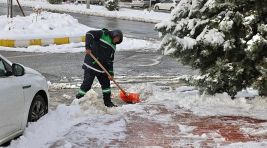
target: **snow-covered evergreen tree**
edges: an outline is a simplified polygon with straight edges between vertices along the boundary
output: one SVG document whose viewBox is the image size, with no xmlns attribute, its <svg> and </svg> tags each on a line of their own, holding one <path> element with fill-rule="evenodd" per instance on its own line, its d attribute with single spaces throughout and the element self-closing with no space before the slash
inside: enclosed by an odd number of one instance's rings
<svg viewBox="0 0 267 148">
<path fill-rule="evenodd" d="M 112 11 L 119 10 L 118 1 L 119 0 L 107 0 L 105 3 L 105 7 L 110 11 Z"/>
<path fill-rule="evenodd" d="M 181 0 L 177 7 L 172 11 L 170 19 L 157 24 L 155 28 L 160 32 L 162 38 L 161 49 L 164 53 L 178 58 L 183 64 L 187 64 L 200 70 L 201 76 L 193 81 L 194 85 L 199 86 L 201 90 L 211 94 L 226 92 L 234 98 L 237 92 L 249 86 L 256 86 L 263 94 L 267 95 L 265 90 L 267 85 L 267 0 Z"/>
</svg>

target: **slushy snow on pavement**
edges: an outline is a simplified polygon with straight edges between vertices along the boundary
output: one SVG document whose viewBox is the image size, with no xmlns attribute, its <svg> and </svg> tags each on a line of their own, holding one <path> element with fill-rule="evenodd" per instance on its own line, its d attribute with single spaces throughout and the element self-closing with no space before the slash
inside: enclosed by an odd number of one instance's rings
<svg viewBox="0 0 267 148">
<path fill-rule="evenodd" d="M 256 98 L 252 100 L 246 100 L 243 96 L 233 101 L 227 94 L 220 94 L 213 96 L 199 95 L 199 92 L 193 87 L 183 86 L 173 90 L 163 90 L 158 86 L 147 84 L 141 84 L 126 88 L 131 92 L 139 92 L 143 101 L 138 104 L 126 104 L 122 102 L 117 108 L 106 108 L 101 101 L 101 97 L 98 97 L 96 92 L 92 90 L 88 92 L 86 96 L 80 100 L 74 100 L 70 107 L 63 104 L 58 106 L 56 110 L 50 112 L 44 117 L 36 123 L 31 123 L 23 135 L 19 139 L 12 141 L 10 147 L 15 148 L 58 147 L 99 147 L 112 146 L 119 147 L 127 145 L 128 138 L 137 138 L 128 136 L 131 134 L 131 128 L 139 128 L 135 126 L 140 126 L 140 129 L 136 129 L 136 133 L 144 134 L 157 131 L 158 126 L 163 126 L 161 130 L 167 130 L 169 126 L 172 127 L 172 132 L 176 132 L 177 134 L 170 135 L 169 139 L 174 138 L 174 142 L 166 146 L 185 146 L 190 143 L 194 147 L 203 146 L 203 142 L 211 139 L 217 142 L 212 146 L 223 147 L 251 147 L 249 146 L 263 147 L 267 146 L 267 140 L 254 142 L 253 141 L 232 143 L 227 143 L 227 139 L 218 131 L 216 132 L 197 134 L 197 127 L 192 125 L 187 125 L 186 122 L 174 122 L 178 115 L 188 114 L 193 111 L 192 116 L 199 116 L 199 118 L 204 118 L 210 116 L 245 116 L 251 118 L 259 118 L 266 121 L 261 123 L 257 129 L 250 127 L 243 125 L 242 130 L 243 134 L 253 134 L 259 136 L 266 135 L 267 125 L 267 100 L 263 98 Z M 141 123 L 142 120 L 150 122 L 155 131 L 146 131 L 144 127 L 146 127 L 145 122 Z M 240 96 L 248 94 L 255 95 L 255 92 L 249 90 L 248 92 L 240 92 Z M 142 141 L 138 141 L 141 143 L 136 142 L 135 146 L 152 146 L 150 145 L 142 145 Z M 151 139 L 157 135 L 150 135 Z M 175 140 L 178 136 L 180 140 Z"/>
</svg>

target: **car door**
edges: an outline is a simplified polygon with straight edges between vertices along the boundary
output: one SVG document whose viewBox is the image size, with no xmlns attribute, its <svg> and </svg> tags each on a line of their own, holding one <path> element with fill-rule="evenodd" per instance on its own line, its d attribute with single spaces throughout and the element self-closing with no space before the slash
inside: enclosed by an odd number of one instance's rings
<svg viewBox="0 0 267 148">
<path fill-rule="evenodd" d="M 11 70 L 11 66 L 0 57 L 0 139 L 1 139 L 15 132 L 21 128 L 21 121 L 23 116 L 24 100 L 23 88 L 17 78 L 18 77 L 12 76 L 8 76 L 7 72 Z"/>
<path fill-rule="evenodd" d="M 172 1 L 168 0 L 167 0 L 163 2 L 162 3 L 162 8 L 160 9 L 169 10 L 170 10 L 171 4 L 172 6 Z"/>
<path fill-rule="evenodd" d="M 159 9 L 164 10 L 165 8 L 165 6 L 166 0 L 162 0 L 164 1 L 161 1 L 159 5 Z"/>
</svg>

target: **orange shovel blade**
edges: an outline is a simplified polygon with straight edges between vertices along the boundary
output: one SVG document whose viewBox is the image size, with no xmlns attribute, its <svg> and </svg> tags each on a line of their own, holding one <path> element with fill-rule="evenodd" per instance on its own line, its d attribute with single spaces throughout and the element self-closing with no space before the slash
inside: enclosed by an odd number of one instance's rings
<svg viewBox="0 0 267 148">
<path fill-rule="evenodd" d="M 120 95 L 121 100 L 127 103 L 139 103 L 140 101 L 140 94 L 136 93 L 129 93 L 125 94 L 124 92 L 120 91 L 119 97 Z"/>
</svg>

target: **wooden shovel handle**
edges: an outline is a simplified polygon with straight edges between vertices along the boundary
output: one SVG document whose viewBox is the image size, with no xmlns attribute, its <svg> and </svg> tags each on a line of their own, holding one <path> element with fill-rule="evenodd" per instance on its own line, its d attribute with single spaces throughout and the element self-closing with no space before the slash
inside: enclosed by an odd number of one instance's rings
<svg viewBox="0 0 267 148">
<path fill-rule="evenodd" d="M 120 86 L 115 80 L 109 73 L 106 69 L 99 61 L 92 53 L 91 51 L 89 54 L 96 62 L 101 68 L 103 71 L 104 69 L 104 71 L 108 76 L 112 78 L 112 80 L 114 83 L 124 94 L 125 95 L 127 96 L 127 94 Z"/>
</svg>

